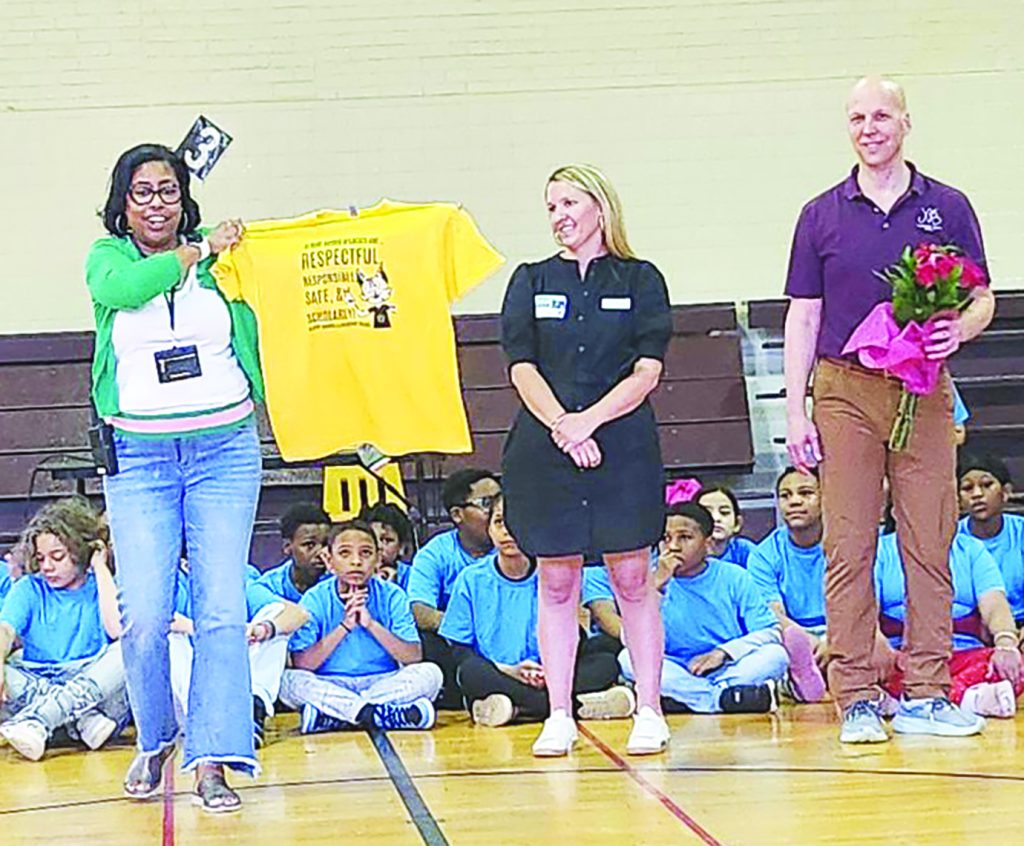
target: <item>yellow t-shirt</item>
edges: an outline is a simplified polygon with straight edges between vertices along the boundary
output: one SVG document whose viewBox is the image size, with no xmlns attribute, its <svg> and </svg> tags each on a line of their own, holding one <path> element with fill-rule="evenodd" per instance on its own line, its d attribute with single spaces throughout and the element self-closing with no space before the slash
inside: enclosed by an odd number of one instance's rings
<svg viewBox="0 0 1024 846">
<path fill-rule="evenodd" d="M 471 452 L 471 442 L 459 385 L 455 339 L 449 306 L 502 264 L 504 258 L 483 238 L 469 214 L 453 203 L 406 204 L 384 201 L 357 214 L 325 210 L 289 220 L 248 222 L 240 245 L 220 256 L 212 272 L 226 297 L 245 300 L 256 313 L 269 416 L 281 454 L 287 460 L 316 459 L 369 442 L 391 457 L 420 452 Z"/>
</svg>

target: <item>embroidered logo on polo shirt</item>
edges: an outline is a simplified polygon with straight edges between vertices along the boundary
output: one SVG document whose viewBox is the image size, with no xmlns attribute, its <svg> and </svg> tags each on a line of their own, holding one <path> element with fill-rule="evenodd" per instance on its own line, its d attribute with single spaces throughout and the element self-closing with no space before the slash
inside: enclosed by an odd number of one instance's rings
<svg viewBox="0 0 1024 846">
<path fill-rule="evenodd" d="M 935 207 L 925 207 L 920 209 L 919 213 L 916 220 L 916 225 L 920 230 L 931 233 L 941 231 L 943 226 L 943 221 L 939 210 Z"/>
</svg>

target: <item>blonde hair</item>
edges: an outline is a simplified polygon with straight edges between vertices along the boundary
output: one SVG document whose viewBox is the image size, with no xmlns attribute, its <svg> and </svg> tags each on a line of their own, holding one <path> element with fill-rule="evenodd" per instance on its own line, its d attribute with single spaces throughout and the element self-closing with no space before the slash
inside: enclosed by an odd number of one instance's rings
<svg viewBox="0 0 1024 846">
<path fill-rule="evenodd" d="M 608 178 L 597 168 L 590 165 L 578 164 L 564 166 L 555 170 L 548 179 L 547 184 L 558 181 L 571 185 L 585 192 L 597 202 L 601 211 L 601 226 L 605 244 L 609 253 L 619 258 L 635 258 L 636 256 L 629 244 L 626 234 L 621 203 L 615 190 Z"/>
</svg>

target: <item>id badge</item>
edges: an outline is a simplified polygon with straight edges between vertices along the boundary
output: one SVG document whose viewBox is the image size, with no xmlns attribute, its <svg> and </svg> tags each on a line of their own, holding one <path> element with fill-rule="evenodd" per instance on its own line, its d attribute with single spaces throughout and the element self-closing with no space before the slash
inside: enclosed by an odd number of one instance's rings
<svg viewBox="0 0 1024 846">
<path fill-rule="evenodd" d="M 202 373 L 197 348 L 193 345 L 182 347 L 175 347 L 155 352 L 154 356 L 159 382 L 163 384 L 199 377 Z"/>
<path fill-rule="evenodd" d="M 560 294 L 534 294 L 534 307 L 535 319 L 550 319 L 561 320 L 565 318 L 568 305 L 568 296 Z"/>
<path fill-rule="evenodd" d="M 627 295 L 622 297 L 603 297 L 600 301 L 600 306 L 601 310 L 610 311 L 630 311 L 632 308 L 632 298 Z"/>
</svg>

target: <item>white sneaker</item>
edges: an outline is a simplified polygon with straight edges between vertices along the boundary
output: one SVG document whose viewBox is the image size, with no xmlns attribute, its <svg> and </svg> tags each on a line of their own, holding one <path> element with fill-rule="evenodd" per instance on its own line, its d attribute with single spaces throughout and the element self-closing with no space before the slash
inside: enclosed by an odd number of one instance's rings
<svg viewBox="0 0 1024 846">
<path fill-rule="evenodd" d="M 0 725 L 0 735 L 20 754 L 31 761 L 38 761 L 44 754 L 48 737 L 46 729 L 43 724 L 34 719 L 26 719 L 18 721 L 10 721 Z"/>
<path fill-rule="evenodd" d="M 100 748 L 106 743 L 117 728 L 117 723 L 96 709 L 82 715 L 76 722 L 76 728 L 82 741 L 89 749 L 96 750 Z"/>
<path fill-rule="evenodd" d="M 567 755 L 572 749 L 577 740 L 577 730 L 575 720 L 562 709 L 557 709 L 544 722 L 542 732 L 533 745 L 532 752 L 535 757 L 559 757 Z"/>
<path fill-rule="evenodd" d="M 505 725 L 512 721 L 517 713 L 511 698 L 504 694 L 496 693 L 480 699 L 474 700 L 471 707 L 471 713 L 474 723 L 484 726 L 497 727 Z"/>
<path fill-rule="evenodd" d="M 634 713 L 636 705 L 635 695 L 631 689 L 623 685 L 617 685 L 603 691 L 580 694 L 577 697 L 580 703 L 578 715 L 579 719 L 587 720 L 619 719 L 629 717 Z"/>
<path fill-rule="evenodd" d="M 634 725 L 627 742 L 627 754 L 632 755 L 646 755 L 657 754 L 664 751 L 670 739 L 671 732 L 663 716 L 654 711 L 650 706 L 642 706 L 634 717 Z"/>
</svg>

